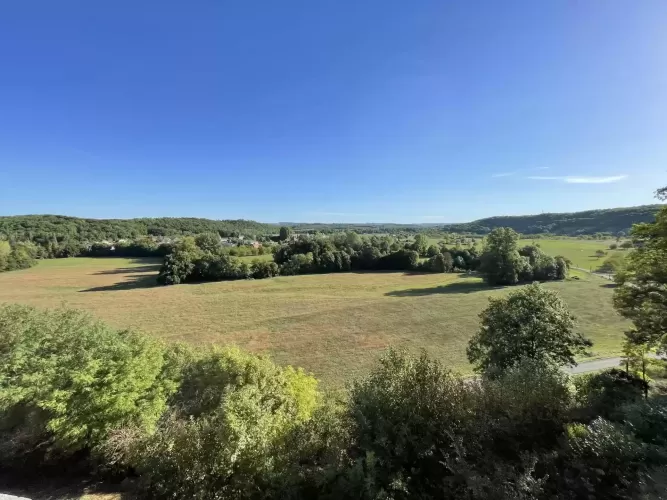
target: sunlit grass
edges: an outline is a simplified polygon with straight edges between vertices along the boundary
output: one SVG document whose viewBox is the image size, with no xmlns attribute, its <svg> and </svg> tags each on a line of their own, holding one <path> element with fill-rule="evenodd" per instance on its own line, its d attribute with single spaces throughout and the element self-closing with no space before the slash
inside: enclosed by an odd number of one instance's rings
<svg viewBox="0 0 667 500">
<path fill-rule="evenodd" d="M 478 327 L 478 315 L 491 297 L 508 293 L 512 289 L 489 289 L 479 278 L 448 274 L 372 273 L 349 273 L 284 277 L 269 279 L 158 287 L 154 281 L 160 261 L 109 258 L 97 259 L 78 258 L 42 261 L 36 268 L 0 274 L 0 302 L 21 302 L 43 307 L 53 307 L 63 303 L 87 310 L 117 327 L 136 327 L 163 339 L 202 343 L 236 344 L 256 352 L 269 353 L 279 362 L 301 366 L 313 372 L 329 385 L 340 385 L 356 376 L 366 373 L 379 354 L 390 345 L 406 348 L 414 352 L 424 349 L 450 367 L 464 372 L 469 370 L 465 355 L 466 342 Z M 610 282 L 579 272 L 580 279 L 545 285 L 559 291 L 579 320 L 578 328 L 595 342 L 595 355 L 617 354 L 626 323 L 612 309 Z"/>
</svg>

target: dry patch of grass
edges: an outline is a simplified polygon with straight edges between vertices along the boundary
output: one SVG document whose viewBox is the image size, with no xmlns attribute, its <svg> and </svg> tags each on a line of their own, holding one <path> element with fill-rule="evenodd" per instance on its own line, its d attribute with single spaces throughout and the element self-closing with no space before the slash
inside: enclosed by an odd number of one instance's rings
<svg viewBox="0 0 667 500">
<path fill-rule="evenodd" d="M 385 348 L 392 345 L 415 351 L 424 349 L 454 369 L 469 371 L 465 356 L 466 342 L 478 327 L 478 316 L 490 297 L 508 293 L 509 289 L 489 289 L 477 278 L 454 274 L 354 273 L 284 277 L 270 279 L 159 287 L 154 285 L 159 262 L 133 259 L 93 259 L 79 258 L 43 261 L 36 268 L 0 274 L 0 302 L 20 302 L 42 307 L 53 307 L 62 304 L 87 310 L 115 326 L 137 328 L 164 339 L 203 343 L 235 344 L 255 352 L 270 354 L 277 362 L 301 366 L 314 373 L 328 385 L 338 386 L 356 376 L 364 374 Z M 580 330 L 595 342 L 595 355 L 618 353 L 623 330 L 628 326 L 612 309 L 609 283 L 596 277 L 582 276 L 582 280 L 547 284 L 551 288 L 558 290 L 578 318 Z"/>
</svg>

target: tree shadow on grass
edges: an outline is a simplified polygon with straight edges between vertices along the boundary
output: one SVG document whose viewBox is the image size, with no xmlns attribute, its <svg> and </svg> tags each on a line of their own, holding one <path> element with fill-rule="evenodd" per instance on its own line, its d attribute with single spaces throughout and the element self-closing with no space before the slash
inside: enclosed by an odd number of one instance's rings
<svg viewBox="0 0 667 500">
<path fill-rule="evenodd" d="M 89 288 L 82 290 L 78 292 L 89 292 L 112 291 L 128 290 L 133 289 L 146 288 L 150 288 L 158 286 L 157 281 L 157 274 L 144 275 L 144 274 L 139 276 L 127 276 L 128 279 L 113 284 Z"/>
<path fill-rule="evenodd" d="M 465 282 L 461 283 L 455 283 L 447 285 L 425 288 L 419 288 L 393 291 L 385 293 L 386 296 L 400 297 L 421 296 L 443 294 L 465 294 L 483 291 L 487 291 L 504 288 L 502 287 L 492 287 L 483 283 L 475 282 Z"/>
<path fill-rule="evenodd" d="M 599 286 L 602 288 L 606 288 L 613 289 L 617 287 L 618 285 L 615 283 L 606 283 L 608 284 L 603 284 Z"/>
<path fill-rule="evenodd" d="M 129 268 L 119 268 L 107 270 L 91 273 L 93 275 L 110 275 L 123 274 L 125 275 L 151 272 L 159 270 L 160 266 L 159 264 L 153 264 L 149 265 Z"/>
</svg>

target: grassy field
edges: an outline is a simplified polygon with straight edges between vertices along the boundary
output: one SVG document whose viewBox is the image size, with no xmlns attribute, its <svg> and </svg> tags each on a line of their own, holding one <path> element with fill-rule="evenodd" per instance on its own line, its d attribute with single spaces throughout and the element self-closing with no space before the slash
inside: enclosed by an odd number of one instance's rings
<svg viewBox="0 0 667 500">
<path fill-rule="evenodd" d="M 537 243 L 545 253 L 554 256 L 561 255 L 571 260 L 574 266 L 594 271 L 601 266 L 607 257 L 614 255 L 624 256 L 630 251 L 626 250 L 610 250 L 608 246 L 616 240 L 583 240 L 571 238 L 572 239 L 538 239 L 534 240 L 528 239 L 520 240 L 521 246 Z M 602 250 L 608 253 L 606 256 L 600 258 L 595 255 L 596 250 Z"/>
<path fill-rule="evenodd" d="M 242 261 L 244 261 L 250 264 L 255 260 L 264 261 L 273 261 L 273 255 L 271 254 L 265 254 L 263 255 L 251 256 L 235 257 Z"/>
<path fill-rule="evenodd" d="M 42 261 L 35 268 L 0 274 L 0 302 L 17 302 L 52 308 L 61 304 L 84 309 L 115 326 L 137 328 L 164 339 L 202 343 L 236 344 L 252 351 L 270 354 L 276 361 L 301 366 L 314 373 L 328 385 L 336 386 L 366 372 L 382 350 L 392 345 L 416 351 L 424 349 L 450 367 L 464 372 L 469 370 L 465 356 L 466 343 L 478 326 L 478 314 L 486 306 L 488 297 L 506 294 L 509 289 L 489 289 L 477 278 L 453 274 L 353 273 L 283 277 L 271 279 L 156 287 L 155 276 L 160 263 L 151 260 L 74 258 Z M 611 305 L 612 290 L 608 281 L 582 273 L 581 280 L 547 284 L 549 288 L 559 291 L 579 320 L 579 329 L 595 342 L 594 355 L 606 355 L 618 352 L 622 332 L 628 325 L 617 316 Z"/>
</svg>

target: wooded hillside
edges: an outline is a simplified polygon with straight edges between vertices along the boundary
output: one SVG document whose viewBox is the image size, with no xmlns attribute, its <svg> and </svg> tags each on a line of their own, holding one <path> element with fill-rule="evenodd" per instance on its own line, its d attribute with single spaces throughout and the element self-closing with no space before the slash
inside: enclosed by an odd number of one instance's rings
<svg viewBox="0 0 667 500">
<path fill-rule="evenodd" d="M 634 207 L 594 210 L 569 213 L 546 213 L 537 215 L 517 216 L 502 216 L 481 219 L 468 223 L 444 225 L 441 229 L 447 232 L 485 234 L 496 228 L 503 227 L 509 227 L 522 234 L 533 234 L 548 233 L 573 236 L 600 233 L 608 233 L 615 234 L 621 231 L 628 233 L 634 223 L 652 222 L 661 205 L 645 205 Z"/>
<path fill-rule="evenodd" d="M 54 235 L 60 240 L 94 241 L 138 238 L 145 235 L 160 236 L 172 236 L 210 232 L 217 232 L 224 236 L 273 234 L 278 232 L 278 226 L 245 220 L 214 220 L 199 218 L 148 218 L 126 219 L 91 219 L 54 215 L 0 216 L 0 235 L 22 240 L 35 240 L 42 236 Z"/>
</svg>

